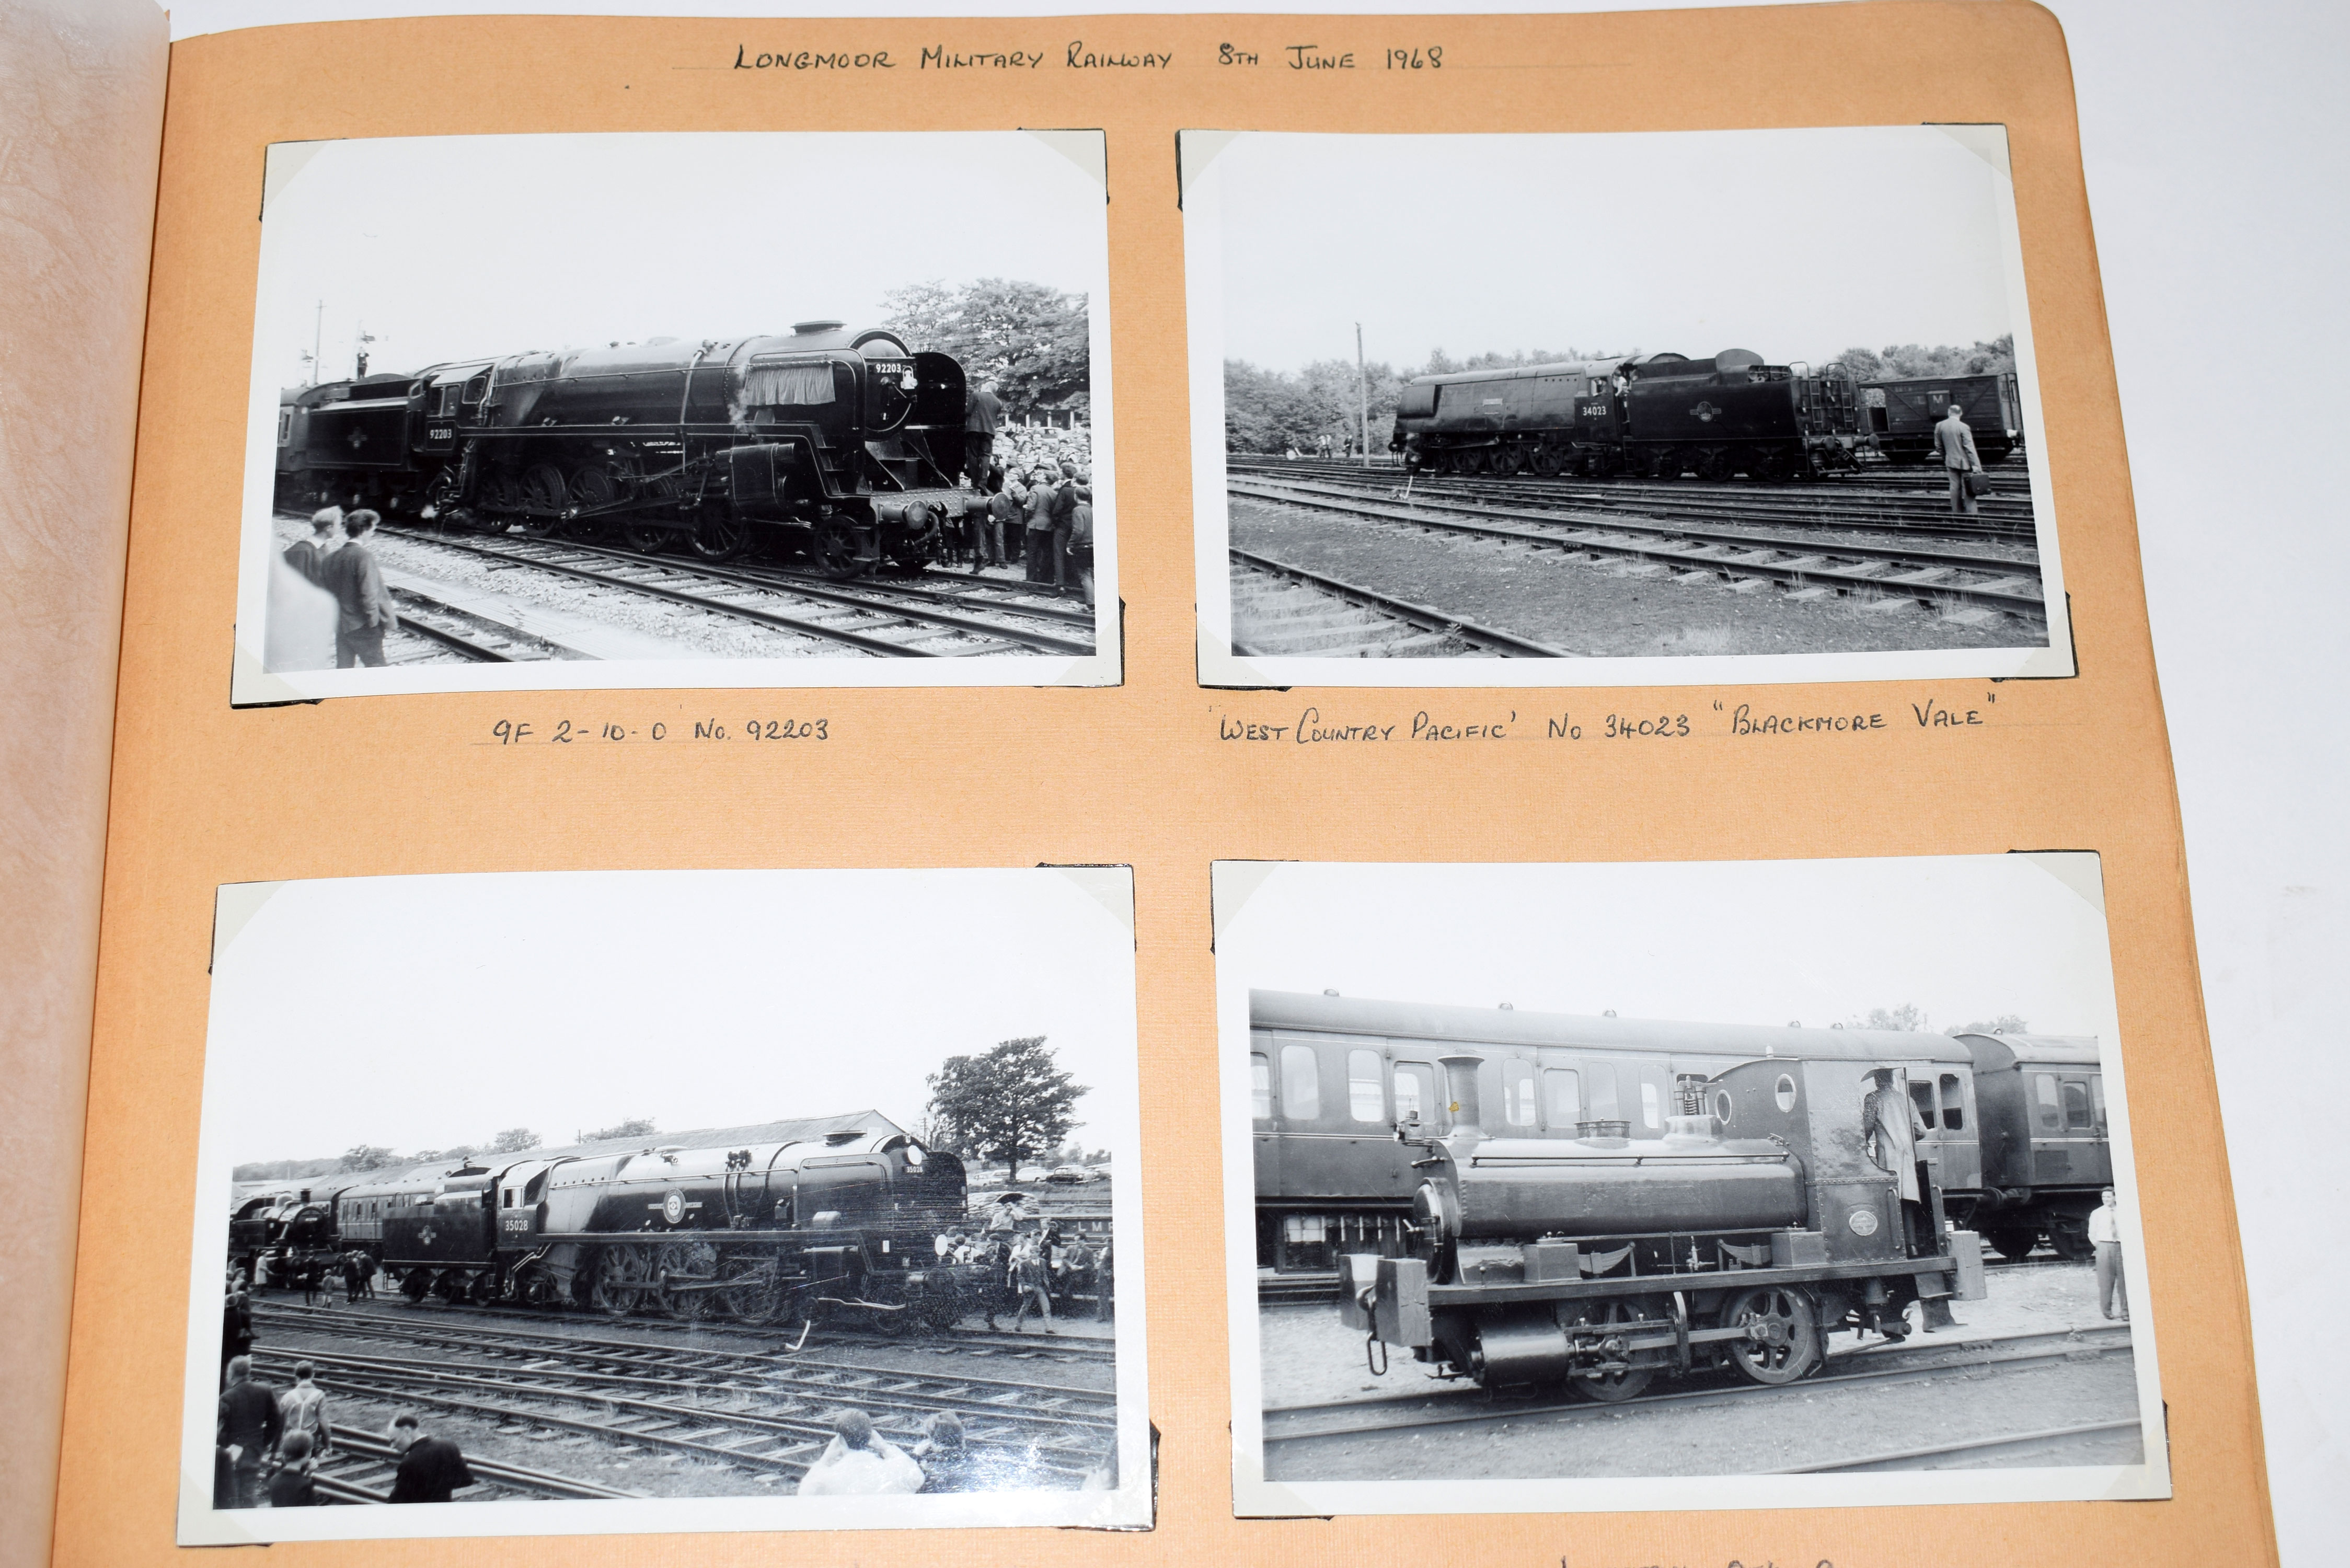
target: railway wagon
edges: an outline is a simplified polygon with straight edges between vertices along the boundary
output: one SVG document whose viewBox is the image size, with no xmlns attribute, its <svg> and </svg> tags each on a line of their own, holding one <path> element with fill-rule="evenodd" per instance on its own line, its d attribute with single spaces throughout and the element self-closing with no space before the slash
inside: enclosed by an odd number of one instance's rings
<svg viewBox="0 0 2350 1568">
<path fill-rule="evenodd" d="M 1692 472 L 1706 479 L 1799 480 L 1855 469 L 1868 441 L 1860 416 L 1860 392 L 1843 366 L 1770 365 L 1752 350 L 1726 349 L 1705 360 L 1669 352 L 1420 377 L 1401 388 L 1391 442 L 1409 467 L 1452 473 L 1624 475 L 1673 479 Z"/>
<path fill-rule="evenodd" d="M 1868 431 L 1877 449 L 1892 463 L 1925 463 L 1935 455 L 1933 430 L 1955 400 L 1974 437 L 1978 454 L 1986 465 L 1997 464 L 2024 449 L 2022 410 L 2016 373 L 2010 371 L 1967 376 L 1875 380 L 1860 383 Z"/>
<path fill-rule="evenodd" d="M 1725 1366 L 1761 1384 L 1794 1383 L 1821 1365 L 1828 1334 L 1843 1330 L 1903 1338 L 1910 1302 L 1981 1299 L 1984 1277 L 1975 1235 L 1944 1224 L 1930 1184 L 1914 1213 L 1906 1213 L 1895 1175 L 1874 1160 L 1863 1127 L 1870 1064 L 1848 1058 L 1778 1057 L 1734 1065 L 1702 1086 L 1697 1112 L 1672 1116 L 1662 1137 L 1634 1139 L 1596 1122 L 1565 1141 L 1490 1136 L 1482 1123 L 1482 1058 L 1459 1052 L 1442 1057 L 1456 1113 L 1445 1136 L 1413 1140 L 1421 1156 L 1409 1256 L 1347 1255 L 1337 1310 L 1347 1325 L 1438 1370 L 1490 1386 L 1558 1386 L 1602 1402 L 1633 1397 L 1655 1377 Z"/>
<path fill-rule="evenodd" d="M 2063 1258 L 2080 1260 L 2093 1255 L 2086 1223 L 2114 1176 L 2099 1044 L 2095 1037 L 2013 1033 L 1958 1035 L 1971 1056 L 1979 1109 L 1976 1125 L 1983 1154 L 1984 1179 L 1976 1189 L 1961 1195 L 1964 1218 L 2006 1257 L 2022 1259 L 2043 1237 Z"/>
<path fill-rule="evenodd" d="M 1903 1069 L 1928 1130 L 1918 1145 L 1944 1186 L 1973 1192 L 1981 1183 L 1970 1051 L 1947 1036 L 1916 1033 L 1659 1022 L 1254 991 L 1251 993 L 1251 1072 L 1258 1267 L 1281 1274 L 1325 1274 L 1342 1252 L 1399 1251 L 1418 1176 L 1394 1128 L 1405 1122 L 1440 1137 L 1451 1126 L 1439 1061 L 1449 1052 L 1476 1055 L 1484 1104 L 1496 1107 L 1492 1126 L 1515 1138 L 1571 1139 L 1586 1122 L 1620 1124 L 1632 1137 L 1662 1137 L 1678 1099 L 1698 1083 L 1742 1060 L 1777 1055 L 1831 1056 Z"/>
<path fill-rule="evenodd" d="M 277 467 L 281 504 L 368 505 L 392 518 L 502 533 L 612 527 L 642 550 L 681 545 L 709 560 L 733 559 L 763 538 L 785 541 L 842 575 L 922 564 L 942 554 L 948 524 L 984 500 L 959 485 L 966 390 L 962 366 L 949 355 L 914 352 L 886 328 L 851 329 L 837 319 L 798 322 L 789 334 L 691 343 L 675 340 L 437 364 L 411 375 L 377 375 L 307 389 L 281 397 Z"/>
<path fill-rule="evenodd" d="M 972 1300 L 976 1271 L 939 1262 L 933 1238 L 963 1215 L 967 1194 L 961 1160 L 926 1147 L 876 1113 L 693 1134 L 694 1143 L 548 1151 L 432 1165 L 342 1191 L 338 1204 L 340 1238 L 369 1251 L 405 1296 L 591 1308 L 618 1317 L 641 1312 L 690 1320 L 720 1316 L 755 1323 L 847 1317 L 889 1332 L 951 1325 Z"/>
</svg>

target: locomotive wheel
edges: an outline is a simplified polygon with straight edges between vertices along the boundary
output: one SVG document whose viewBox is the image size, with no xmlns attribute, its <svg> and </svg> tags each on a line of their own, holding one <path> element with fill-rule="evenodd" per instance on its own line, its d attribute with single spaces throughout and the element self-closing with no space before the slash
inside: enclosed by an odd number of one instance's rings
<svg viewBox="0 0 2350 1568">
<path fill-rule="evenodd" d="M 1701 479 L 1711 482 L 1725 481 L 1731 477 L 1733 465 L 1732 454 L 1726 449 L 1715 448 L 1706 450 L 1700 454 L 1697 463 L 1697 472 Z"/>
<path fill-rule="evenodd" d="M 2087 1237 L 2085 1219 L 2068 1216 L 2056 1218 L 2048 1229 L 2051 1244 L 2059 1256 L 2068 1261 L 2076 1262 L 2090 1259 L 2095 1250 Z"/>
<path fill-rule="evenodd" d="M 1520 471 L 1523 460 L 1522 454 L 1515 447 L 1497 447 L 1492 453 L 1489 461 L 1492 472 L 1500 477 L 1513 476 Z"/>
<path fill-rule="evenodd" d="M 827 575 L 838 579 L 858 576 L 862 568 L 858 557 L 855 530 L 847 519 L 837 514 L 819 520 L 816 525 L 816 552 L 819 564 Z"/>
<path fill-rule="evenodd" d="M 673 536 L 670 530 L 651 522 L 630 519 L 621 524 L 621 532 L 629 547 L 644 554 L 657 554 L 665 549 Z"/>
<path fill-rule="evenodd" d="M 1653 476 L 1659 480 L 1678 480 L 1685 468 L 1685 459 L 1679 452 L 1669 449 L 1655 454 L 1652 469 Z"/>
<path fill-rule="evenodd" d="M 718 1261 L 717 1248 L 705 1241 L 667 1244 L 659 1250 L 655 1261 L 656 1277 L 665 1281 L 671 1278 L 702 1280 L 715 1277 Z M 708 1315 L 716 1293 L 699 1290 L 674 1293 L 665 1288 L 654 1294 L 654 1303 L 665 1315 L 682 1321 L 699 1321 Z"/>
<path fill-rule="evenodd" d="M 1605 1403 L 1626 1401 L 1639 1395 L 1654 1377 L 1654 1367 L 1635 1366 L 1626 1370 L 1595 1377 L 1570 1376 L 1567 1380 L 1572 1392 L 1586 1399 Z M 1576 1324 L 1596 1325 L 1627 1324 L 1651 1314 L 1643 1310 L 1646 1303 L 1638 1299 L 1615 1298 L 1586 1304 L 1570 1322 Z"/>
<path fill-rule="evenodd" d="M 903 1311 L 873 1313 L 871 1325 L 877 1333 L 886 1337 L 895 1338 L 906 1336 L 921 1325 L 917 1320 L 916 1309 L 910 1307 Z"/>
<path fill-rule="evenodd" d="M 1536 448 L 1532 455 L 1530 466 L 1535 475 L 1545 478 L 1556 477 L 1565 466 L 1561 452 L 1547 444 Z"/>
<path fill-rule="evenodd" d="M 1994 1249 L 2010 1261 L 2022 1262 L 2038 1245 L 2039 1234 L 2036 1229 L 2018 1227 L 1991 1231 L 1986 1237 Z"/>
<path fill-rule="evenodd" d="M 960 1289 L 951 1286 L 933 1292 L 919 1307 L 925 1327 L 934 1334 L 948 1334 L 970 1309 L 970 1304 Z"/>
<path fill-rule="evenodd" d="M 719 1294 L 722 1309 L 744 1324 L 762 1324 L 772 1323 L 781 1314 L 785 1296 L 769 1264 L 754 1262 L 739 1269 L 735 1277 L 744 1282 Z"/>
<path fill-rule="evenodd" d="M 1816 1313 L 1807 1293 L 1783 1285 L 1752 1289 L 1734 1298 L 1721 1316 L 1723 1326 L 1760 1328 L 1760 1340 L 1729 1341 L 1731 1361 L 1753 1382 L 1773 1385 L 1791 1383 L 1809 1374 L 1821 1360 L 1821 1341 Z"/>
<path fill-rule="evenodd" d="M 592 1265 L 588 1300 L 588 1305 L 613 1317 L 625 1317 L 635 1310 L 643 1293 L 629 1287 L 644 1282 L 648 1272 L 646 1259 L 636 1248 L 629 1246 L 608 1246 L 599 1251 Z"/>
<path fill-rule="evenodd" d="M 570 490 L 559 468 L 550 463 L 539 463 L 525 471 L 520 482 L 521 502 L 533 510 L 519 519 L 521 532 L 528 537 L 543 537 L 554 532 L 560 524 L 560 512 L 571 504 Z"/>
<path fill-rule="evenodd" d="M 751 524 L 724 506 L 705 507 L 697 518 L 689 542 L 693 554 L 701 559 L 714 562 L 731 561 L 742 556 L 749 547 L 752 538 Z"/>
</svg>

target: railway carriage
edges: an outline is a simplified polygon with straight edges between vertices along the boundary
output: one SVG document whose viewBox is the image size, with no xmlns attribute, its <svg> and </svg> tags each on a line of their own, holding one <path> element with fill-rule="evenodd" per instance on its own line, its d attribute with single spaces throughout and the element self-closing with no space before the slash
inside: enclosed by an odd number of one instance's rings
<svg viewBox="0 0 2350 1568">
<path fill-rule="evenodd" d="M 984 500 L 959 486 L 966 391 L 962 366 L 949 355 L 912 351 L 895 332 L 819 319 L 796 324 L 790 334 L 687 343 L 669 338 L 598 349 L 524 353 L 313 387 L 280 398 L 278 495 L 284 504 L 366 504 L 394 517 L 501 533 L 615 528 L 639 549 L 680 545 L 710 560 L 733 559 L 764 536 L 787 540 L 842 575 L 927 563 L 944 551 L 948 526 Z"/>
<path fill-rule="evenodd" d="M 1982 1176 L 1970 1190 L 1955 1195 L 1965 1218 L 2003 1255 L 2021 1260 L 2044 1237 L 2061 1256 L 2077 1261 L 2091 1256 L 2086 1221 L 2114 1179 L 2099 1044 L 2095 1037 L 1968 1033 L 1957 1038 L 1970 1054 L 1980 1114 L 1976 1124 L 1982 1152 Z"/>
<path fill-rule="evenodd" d="M 2022 402 L 2016 373 L 2009 371 L 1964 376 L 1872 380 L 1859 385 L 1869 433 L 1877 449 L 1890 462 L 1902 464 L 1924 463 L 1935 456 L 1934 429 L 1955 401 L 1973 435 L 1979 455 L 1986 465 L 1998 464 L 2024 448 Z"/>
<path fill-rule="evenodd" d="M 1261 991 L 1251 992 L 1251 1075 L 1258 1265 L 1277 1274 L 1325 1274 L 1342 1252 L 1399 1251 L 1417 1178 L 1410 1151 L 1392 1137 L 1399 1121 L 1440 1137 L 1451 1126 L 1440 1062 L 1449 1052 L 1475 1054 L 1484 1104 L 1496 1107 L 1491 1126 L 1514 1138 L 1570 1139 L 1588 1123 L 1619 1124 L 1630 1137 L 1662 1137 L 1680 1093 L 1742 1060 L 1777 1055 L 1832 1056 L 1902 1067 L 1929 1129 L 1919 1147 L 1942 1182 L 1973 1190 L 1981 1186 L 1970 1054 L 1962 1044 L 1934 1033 L 1692 1023 L 1553 1014 Z"/>
<path fill-rule="evenodd" d="M 1453 1052 L 1441 1058 L 1455 1111 L 1444 1136 L 1410 1138 L 1419 1153 L 1409 1256 L 1350 1255 L 1343 1260 L 1339 1313 L 1347 1325 L 1438 1370 L 1490 1386 L 1559 1386 L 1603 1402 L 1632 1397 L 1655 1377 L 1725 1366 L 1761 1384 L 1793 1383 L 1820 1366 L 1828 1334 L 1843 1330 L 1902 1337 L 1904 1310 L 1913 1300 L 1980 1300 L 1984 1280 L 1975 1235 L 1944 1225 L 1931 1186 L 1924 1193 L 1930 1227 L 1907 1219 L 1894 1175 L 1872 1159 L 1862 1126 L 1872 1064 L 1848 1057 L 1777 1057 L 1734 1065 L 1701 1085 L 1658 1138 L 1627 1138 L 1614 1123 L 1590 1122 L 1568 1140 L 1489 1136 L 1482 1123 L 1482 1058 Z"/>
</svg>

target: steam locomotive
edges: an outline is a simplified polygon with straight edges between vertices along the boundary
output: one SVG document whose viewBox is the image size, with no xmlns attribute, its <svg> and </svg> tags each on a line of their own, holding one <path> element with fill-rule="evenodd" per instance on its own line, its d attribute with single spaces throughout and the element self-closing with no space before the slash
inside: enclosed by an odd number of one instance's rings
<svg viewBox="0 0 2350 1568">
<path fill-rule="evenodd" d="M 231 1249 L 283 1281 L 359 1249 L 408 1299 L 573 1306 L 619 1316 L 645 1313 L 688 1320 L 722 1317 L 754 1324 L 844 1318 L 890 1333 L 950 1327 L 971 1305 L 981 1282 L 979 1266 L 941 1263 L 933 1239 L 965 1216 L 966 1174 L 956 1156 L 931 1149 L 873 1112 L 866 1115 L 724 1129 L 702 1145 L 490 1156 L 355 1178 L 288 1196 L 250 1199 L 231 1220 Z"/>
<path fill-rule="evenodd" d="M 1449 1127 L 1439 1061 L 1450 1054 L 1475 1056 L 1483 1104 L 1497 1108 L 1492 1128 L 1513 1139 L 1572 1139 L 1587 1121 L 1621 1119 L 1636 1137 L 1664 1137 L 1677 1094 L 1744 1061 L 1774 1056 L 1831 1058 L 1901 1069 L 1926 1133 L 1918 1143 L 1954 1220 L 1976 1227 L 2002 1255 L 2021 1260 L 2046 1240 L 2064 1258 L 2088 1258 L 2087 1218 L 2113 1177 L 2097 1042 L 2081 1037 L 1789 1028 L 1584 1017 L 1258 991 L 1250 999 L 1258 1266 L 1280 1277 L 1326 1274 L 1345 1252 L 1399 1252 L 1419 1175 L 1390 1128 L 1413 1117 L 1439 1135 Z"/>
<path fill-rule="evenodd" d="M 947 355 L 912 351 L 889 329 L 849 330 L 840 320 L 809 320 L 783 336 L 687 343 L 676 340 L 433 365 L 411 375 L 379 374 L 282 392 L 276 434 L 277 499 L 283 505 L 369 505 L 392 520 L 537 536 L 562 528 L 616 527 L 640 550 L 681 545 L 707 560 L 732 560 L 765 535 L 797 547 L 839 576 L 920 566 L 941 555 L 949 525 L 985 499 L 959 486 L 967 391 L 962 365 Z"/>
<path fill-rule="evenodd" d="M 1401 389 L 1390 446 L 1410 469 L 1458 473 L 1615 476 L 1725 479 L 1736 472 L 1756 480 L 1794 481 L 1854 469 L 1869 439 L 1863 427 L 1860 389 L 1843 366 L 1769 365 L 1749 349 L 1727 349 L 1706 360 L 1669 353 L 1416 377 Z"/>
<path fill-rule="evenodd" d="M 1340 1315 L 1348 1326 L 1438 1369 L 1490 1386 L 1560 1385 L 1601 1402 L 1631 1398 L 1658 1376 L 1730 1366 L 1758 1384 L 1789 1384 L 1809 1374 L 1825 1359 L 1826 1336 L 1841 1329 L 1904 1336 L 1903 1314 L 1911 1301 L 1981 1300 L 1984 1275 L 1976 1235 L 1945 1226 L 1938 1190 L 1929 1182 L 1911 1213 L 1894 1175 L 1873 1159 L 1863 1135 L 1870 1067 L 1850 1059 L 1765 1059 L 1729 1068 L 1682 1101 L 1660 1138 L 1629 1139 L 1623 1120 L 1591 1120 L 1570 1141 L 1489 1136 L 1482 1123 L 1480 1056 L 1463 1053 L 1442 1056 L 1452 1111 L 1450 1131 L 1436 1138 L 1407 1121 L 1397 1136 L 1421 1151 L 1408 1256 L 1348 1255 L 1341 1260 Z"/>
</svg>

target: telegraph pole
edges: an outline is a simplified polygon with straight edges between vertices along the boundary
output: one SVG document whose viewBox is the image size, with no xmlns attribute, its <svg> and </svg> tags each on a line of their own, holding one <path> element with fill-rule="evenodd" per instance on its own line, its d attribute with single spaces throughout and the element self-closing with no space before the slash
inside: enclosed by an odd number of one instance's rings
<svg viewBox="0 0 2350 1568">
<path fill-rule="evenodd" d="M 311 359 L 313 383 L 324 373 L 320 358 L 322 346 L 323 298 L 317 302 L 316 316 L 314 319 L 314 348 Z"/>
<path fill-rule="evenodd" d="M 1360 420 L 1361 458 L 1363 466 L 1369 466 L 1367 378 L 1364 357 L 1361 324 L 1357 321 L 1355 325 L 1357 342 L 1358 380 L 1358 406 Z"/>
</svg>

